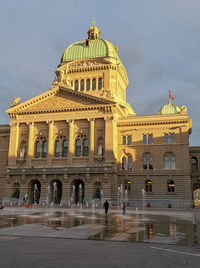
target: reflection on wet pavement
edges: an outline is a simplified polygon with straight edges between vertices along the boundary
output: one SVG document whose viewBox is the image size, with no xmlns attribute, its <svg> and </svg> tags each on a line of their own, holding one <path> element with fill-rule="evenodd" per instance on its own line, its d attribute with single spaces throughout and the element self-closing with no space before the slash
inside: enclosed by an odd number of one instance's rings
<svg viewBox="0 0 200 268">
<path fill-rule="evenodd" d="M 106 217 L 101 213 L 77 212 L 71 213 L 67 213 L 67 211 L 56 211 L 48 213 L 37 213 L 26 215 L 27 214 L 3 216 L 0 217 L 0 229 L 14 227 L 18 226 L 38 224 L 49 228 L 55 231 L 62 232 L 66 231 L 68 233 L 72 230 L 76 231 L 77 238 L 78 236 L 78 231 L 85 232 L 87 239 L 120 241 L 139 242 L 147 242 L 171 244 L 178 244 L 191 245 L 196 244 L 195 235 L 195 225 L 190 221 L 167 216 L 145 215 L 145 217 L 132 214 L 124 216 L 113 213 Z M 73 228 L 78 226 L 83 228 L 73 229 Z"/>
</svg>

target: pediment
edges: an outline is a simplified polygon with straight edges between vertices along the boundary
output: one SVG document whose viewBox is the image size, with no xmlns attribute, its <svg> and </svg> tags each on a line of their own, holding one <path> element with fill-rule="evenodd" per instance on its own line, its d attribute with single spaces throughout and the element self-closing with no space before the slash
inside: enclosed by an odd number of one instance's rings
<svg viewBox="0 0 200 268">
<path fill-rule="evenodd" d="M 115 104 L 115 102 L 110 101 L 100 98 L 88 95 L 81 92 L 78 92 L 71 89 L 64 88 L 60 87 L 62 88 L 58 88 L 55 90 L 50 90 L 38 96 L 23 103 L 17 105 L 6 111 L 10 114 L 13 113 L 24 113 L 22 112 L 28 113 L 44 111 L 54 111 L 73 109 L 87 108 L 87 109 L 94 106 L 102 106 L 110 104 Z"/>
</svg>

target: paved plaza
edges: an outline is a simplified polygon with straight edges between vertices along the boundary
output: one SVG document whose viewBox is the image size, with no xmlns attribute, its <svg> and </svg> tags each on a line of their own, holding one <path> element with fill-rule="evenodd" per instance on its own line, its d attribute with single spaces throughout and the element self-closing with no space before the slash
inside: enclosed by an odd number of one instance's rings
<svg viewBox="0 0 200 268">
<path fill-rule="evenodd" d="M 159 240 L 159 243 L 154 243 L 153 240 L 149 243 L 133 242 L 126 242 L 121 239 L 111 241 L 88 239 L 89 236 L 93 236 L 106 226 L 94 222 L 92 218 L 92 223 L 79 224 L 66 228 L 62 225 L 58 225 L 54 228 L 37 222 L 37 218 L 41 213 L 51 215 L 56 215 L 55 212 L 61 212 L 60 215 L 75 214 L 80 218 L 90 212 L 90 209 L 82 209 L 81 214 L 79 209 L 62 209 L 28 208 L 30 209 L 20 208 L 7 208 L 2 210 L 0 219 L 13 219 L 18 215 L 24 220 L 26 215 L 31 218 L 31 222 L 27 221 L 19 225 L 15 225 L 13 220 L 13 225 L 3 227 L 3 221 L 1 221 L 0 236 L 0 267 L 71 267 L 135 267 L 139 268 L 152 267 L 184 267 L 199 268 L 200 258 L 200 248 L 199 243 L 183 245 L 177 244 L 170 244 L 170 239 L 166 244 L 166 240 Z M 149 215 L 156 215 L 160 217 L 167 216 L 178 219 L 189 221 L 194 224 L 198 219 L 198 213 L 194 214 L 193 210 L 182 211 L 149 209 L 146 213 Z M 113 221 L 113 215 L 119 211 L 111 209 L 108 216 L 107 221 Z M 128 211 L 128 216 L 134 217 L 136 211 L 132 209 Z M 104 210 L 98 209 L 95 215 L 100 215 L 103 217 Z M 142 217 L 144 212 L 143 210 L 139 210 L 139 216 Z M 56 217 L 50 216 L 52 221 L 56 221 Z"/>
</svg>

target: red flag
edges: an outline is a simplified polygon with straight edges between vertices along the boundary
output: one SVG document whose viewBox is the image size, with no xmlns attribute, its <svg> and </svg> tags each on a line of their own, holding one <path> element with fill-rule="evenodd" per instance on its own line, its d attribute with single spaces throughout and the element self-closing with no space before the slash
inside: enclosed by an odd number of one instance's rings
<svg viewBox="0 0 200 268">
<path fill-rule="evenodd" d="M 169 98 L 173 99 L 174 101 L 175 99 L 171 94 L 170 88 L 169 90 Z"/>
</svg>

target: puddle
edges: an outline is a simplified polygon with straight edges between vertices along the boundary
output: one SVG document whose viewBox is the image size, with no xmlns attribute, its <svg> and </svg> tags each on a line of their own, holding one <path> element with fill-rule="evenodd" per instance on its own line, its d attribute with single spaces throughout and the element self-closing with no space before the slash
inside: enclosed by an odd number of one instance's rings
<svg viewBox="0 0 200 268">
<path fill-rule="evenodd" d="M 85 226 L 85 230 L 87 233 L 87 226 L 92 225 L 97 229 L 97 233 L 92 234 L 88 231 L 87 239 L 120 241 L 139 242 L 147 242 L 184 245 L 192 245 L 197 244 L 195 236 L 195 225 L 190 221 L 166 216 L 150 215 L 145 215 L 145 218 L 136 216 L 130 214 L 126 216 L 119 215 L 111 212 L 107 217 L 100 213 L 79 212 L 75 213 L 67 213 L 66 211 L 58 212 L 55 211 L 50 213 L 35 213 L 28 215 L 23 214 L 19 215 L 0 216 L 0 229 L 4 228 L 13 227 L 35 223 L 49 227 L 59 232 L 71 228 L 79 226 Z M 101 229 L 97 227 L 101 225 Z"/>
</svg>

